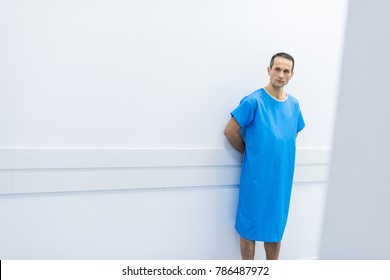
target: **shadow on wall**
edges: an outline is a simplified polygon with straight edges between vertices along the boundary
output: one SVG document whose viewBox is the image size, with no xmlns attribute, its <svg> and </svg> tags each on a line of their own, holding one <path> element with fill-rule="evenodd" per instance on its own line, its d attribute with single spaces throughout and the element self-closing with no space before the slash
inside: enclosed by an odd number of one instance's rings
<svg viewBox="0 0 390 280">
<path fill-rule="evenodd" d="M 390 154 L 390 134 L 388 123 L 390 116 L 388 105 L 390 101 L 390 96 L 384 86 L 390 75 L 390 56 L 388 51 L 390 47 L 390 18 L 388 14 L 390 7 L 390 2 L 377 0 L 371 1 L 355 1 L 350 1 L 339 98 L 333 154 L 330 175 L 320 255 L 321 259 L 390 259 L 390 243 L 388 239 L 390 235 L 390 223 L 388 223 L 390 210 L 390 173 L 388 169 Z"/>
</svg>

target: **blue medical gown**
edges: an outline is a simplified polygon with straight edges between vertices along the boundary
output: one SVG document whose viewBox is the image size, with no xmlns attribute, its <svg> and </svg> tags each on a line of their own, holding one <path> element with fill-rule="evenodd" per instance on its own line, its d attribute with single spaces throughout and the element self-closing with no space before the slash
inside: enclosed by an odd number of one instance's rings
<svg viewBox="0 0 390 280">
<path fill-rule="evenodd" d="M 236 229 L 240 236 L 250 240 L 269 242 L 280 242 L 283 236 L 288 215 L 294 171 L 297 133 L 303 129 L 305 125 L 297 99 L 290 95 L 283 101 L 278 101 L 270 95 L 262 88 L 243 98 L 237 108 L 231 113 L 241 127 L 241 133 L 246 145 L 243 157 L 240 180 L 239 201 L 236 219 Z"/>
</svg>

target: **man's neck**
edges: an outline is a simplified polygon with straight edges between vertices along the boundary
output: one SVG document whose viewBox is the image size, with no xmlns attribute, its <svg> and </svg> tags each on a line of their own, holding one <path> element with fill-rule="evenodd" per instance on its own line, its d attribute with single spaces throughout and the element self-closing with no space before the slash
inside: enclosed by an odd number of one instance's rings
<svg viewBox="0 0 390 280">
<path fill-rule="evenodd" d="M 277 87 L 273 86 L 271 83 L 264 87 L 267 92 L 273 97 L 278 100 L 285 100 L 287 96 L 285 92 L 283 91 L 283 87 Z"/>
</svg>

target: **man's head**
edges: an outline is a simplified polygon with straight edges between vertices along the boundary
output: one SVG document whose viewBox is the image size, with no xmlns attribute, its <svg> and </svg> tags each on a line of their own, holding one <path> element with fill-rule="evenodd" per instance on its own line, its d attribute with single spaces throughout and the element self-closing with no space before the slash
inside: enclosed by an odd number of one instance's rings
<svg viewBox="0 0 390 280">
<path fill-rule="evenodd" d="M 286 53 L 276 53 L 272 58 L 270 62 L 270 66 L 268 68 L 268 73 L 270 77 L 270 83 L 276 88 L 282 88 L 288 84 L 294 73 L 293 71 L 294 67 L 294 60 L 292 56 Z"/>
<path fill-rule="evenodd" d="M 280 52 L 272 56 L 270 63 L 270 69 L 272 69 L 276 57 L 281 57 L 289 60 L 292 61 L 292 67 L 291 71 L 293 72 L 295 63 L 294 60 L 294 58 L 290 55 L 286 53 L 282 52 Z"/>
</svg>

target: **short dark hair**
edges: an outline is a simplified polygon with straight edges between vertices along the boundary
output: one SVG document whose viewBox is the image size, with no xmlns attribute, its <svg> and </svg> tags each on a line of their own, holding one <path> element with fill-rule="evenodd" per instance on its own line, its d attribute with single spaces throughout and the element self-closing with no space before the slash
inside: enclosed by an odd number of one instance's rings
<svg viewBox="0 0 390 280">
<path fill-rule="evenodd" d="M 270 63 L 270 68 L 272 69 L 274 62 L 275 58 L 278 57 L 282 57 L 291 61 L 292 61 L 292 67 L 291 71 L 293 71 L 295 63 L 294 60 L 294 58 L 290 55 L 284 52 L 280 52 L 272 56 Z"/>
</svg>

